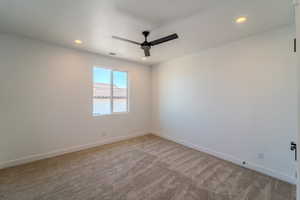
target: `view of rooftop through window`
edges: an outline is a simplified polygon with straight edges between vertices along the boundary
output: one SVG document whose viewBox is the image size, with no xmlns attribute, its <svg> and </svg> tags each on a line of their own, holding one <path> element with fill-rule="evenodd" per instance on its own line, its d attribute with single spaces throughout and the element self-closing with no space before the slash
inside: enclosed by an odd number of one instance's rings
<svg viewBox="0 0 300 200">
<path fill-rule="evenodd" d="M 105 115 L 114 113 L 127 112 L 128 110 L 128 77 L 127 72 L 116 71 L 114 70 L 96 67 L 94 67 L 93 70 L 93 115 Z"/>
</svg>

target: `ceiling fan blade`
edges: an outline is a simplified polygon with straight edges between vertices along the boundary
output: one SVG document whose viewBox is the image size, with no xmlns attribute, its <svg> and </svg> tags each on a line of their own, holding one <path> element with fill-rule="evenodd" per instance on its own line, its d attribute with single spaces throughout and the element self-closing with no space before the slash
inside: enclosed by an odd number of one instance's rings
<svg viewBox="0 0 300 200">
<path fill-rule="evenodd" d="M 178 38 L 178 36 L 176 33 L 156 40 L 150 42 L 150 45 L 153 46 L 163 43 L 168 41 L 173 40 Z"/>
<path fill-rule="evenodd" d="M 150 55 L 150 50 L 148 49 L 144 49 L 144 51 L 145 57 L 149 57 Z"/>
<path fill-rule="evenodd" d="M 135 44 L 140 45 L 140 43 L 130 40 L 116 36 L 112 36 L 113 39 L 115 39 L 127 42 Z"/>
</svg>

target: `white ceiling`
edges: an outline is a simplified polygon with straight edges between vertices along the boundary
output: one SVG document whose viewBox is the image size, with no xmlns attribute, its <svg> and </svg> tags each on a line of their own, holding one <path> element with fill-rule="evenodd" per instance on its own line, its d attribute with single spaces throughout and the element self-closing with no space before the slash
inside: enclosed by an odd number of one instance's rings
<svg viewBox="0 0 300 200">
<path fill-rule="evenodd" d="M 141 0 L 117 0 L 116 6 L 120 11 L 125 13 L 134 17 L 141 18 L 158 26 L 160 26 L 174 21 L 181 18 L 190 16 L 195 13 L 207 10 L 212 8 L 218 5 L 219 0 L 187 0 L 189 1 L 181 0 L 147 0 L 149 1 Z"/>
<path fill-rule="evenodd" d="M 117 57 L 150 65 L 208 48 L 216 46 L 274 28 L 293 23 L 293 8 L 291 0 L 179 0 L 85 0 L 79 1 L 67 0 L 0 0 L 0 32 L 17 34 L 69 47 L 76 48 L 106 55 L 110 52 L 117 52 Z M 151 30 L 150 40 L 178 32 L 179 39 L 151 48 L 151 57 L 145 61 L 141 61 L 144 52 L 136 45 L 112 39 L 111 35 L 115 35 L 138 41 L 143 41 L 142 30 Z M 244 24 L 236 25 L 233 20 L 239 16 L 247 16 L 249 20 Z M 76 45 L 72 42 L 77 38 L 83 41 L 83 45 Z"/>
</svg>

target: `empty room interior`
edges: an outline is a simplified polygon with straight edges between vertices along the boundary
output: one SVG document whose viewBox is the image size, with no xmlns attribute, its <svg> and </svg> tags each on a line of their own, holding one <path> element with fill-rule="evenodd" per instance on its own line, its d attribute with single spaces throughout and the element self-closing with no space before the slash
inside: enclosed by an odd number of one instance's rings
<svg viewBox="0 0 300 200">
<path fill-rule="evenodd" d="M 300 120 L 300 58 L 296 40 L 300 37 L 300 6 L 298 0 L 83 0 L 0 0 L 0 200 L 300 200 L 299 162 Z"/>
</svg>

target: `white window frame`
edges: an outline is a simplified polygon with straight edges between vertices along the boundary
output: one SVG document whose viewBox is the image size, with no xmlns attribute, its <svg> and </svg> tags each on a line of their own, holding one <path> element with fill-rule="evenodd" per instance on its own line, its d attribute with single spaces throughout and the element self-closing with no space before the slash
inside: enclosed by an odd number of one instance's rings
<svg viewBox="0 0 300 200">
<path fill-rule="evenodd" d="M 111 78 L 110 87 L 111 91 L 110 102 L 110 109 L 111 113 L 109 114 L 99 114 L 92 112 L 94 117 L 104 116 L 115 115 L 119 115 L 128 114 L 130 111 L 129 100 L 130 102 L 129 93 L 129 72 L 124 70 L 120 70 L 115 68 L 114 69 L 107 67 L 105 67 L 93 66 L 93 70 L 95 68 L 99 68 L 109 70 L 111 71 Z M 126 97 L 126 112 L 113 112 L 113 95 L 114 97 L 113 88 L 113 82 L 114 84 L 113 76 L 113 72 L 123 72 L 127 74 L 127 80 L 126 87 L 127 85 L 126 92 L 127 96 Z M 94 88 L 94 79 L 93 81 L 93 90 Z M 94 93 L 92 96 L 94 97 Z M 92 104 L 93 106 L 93 103 Z"/>
</svg>

